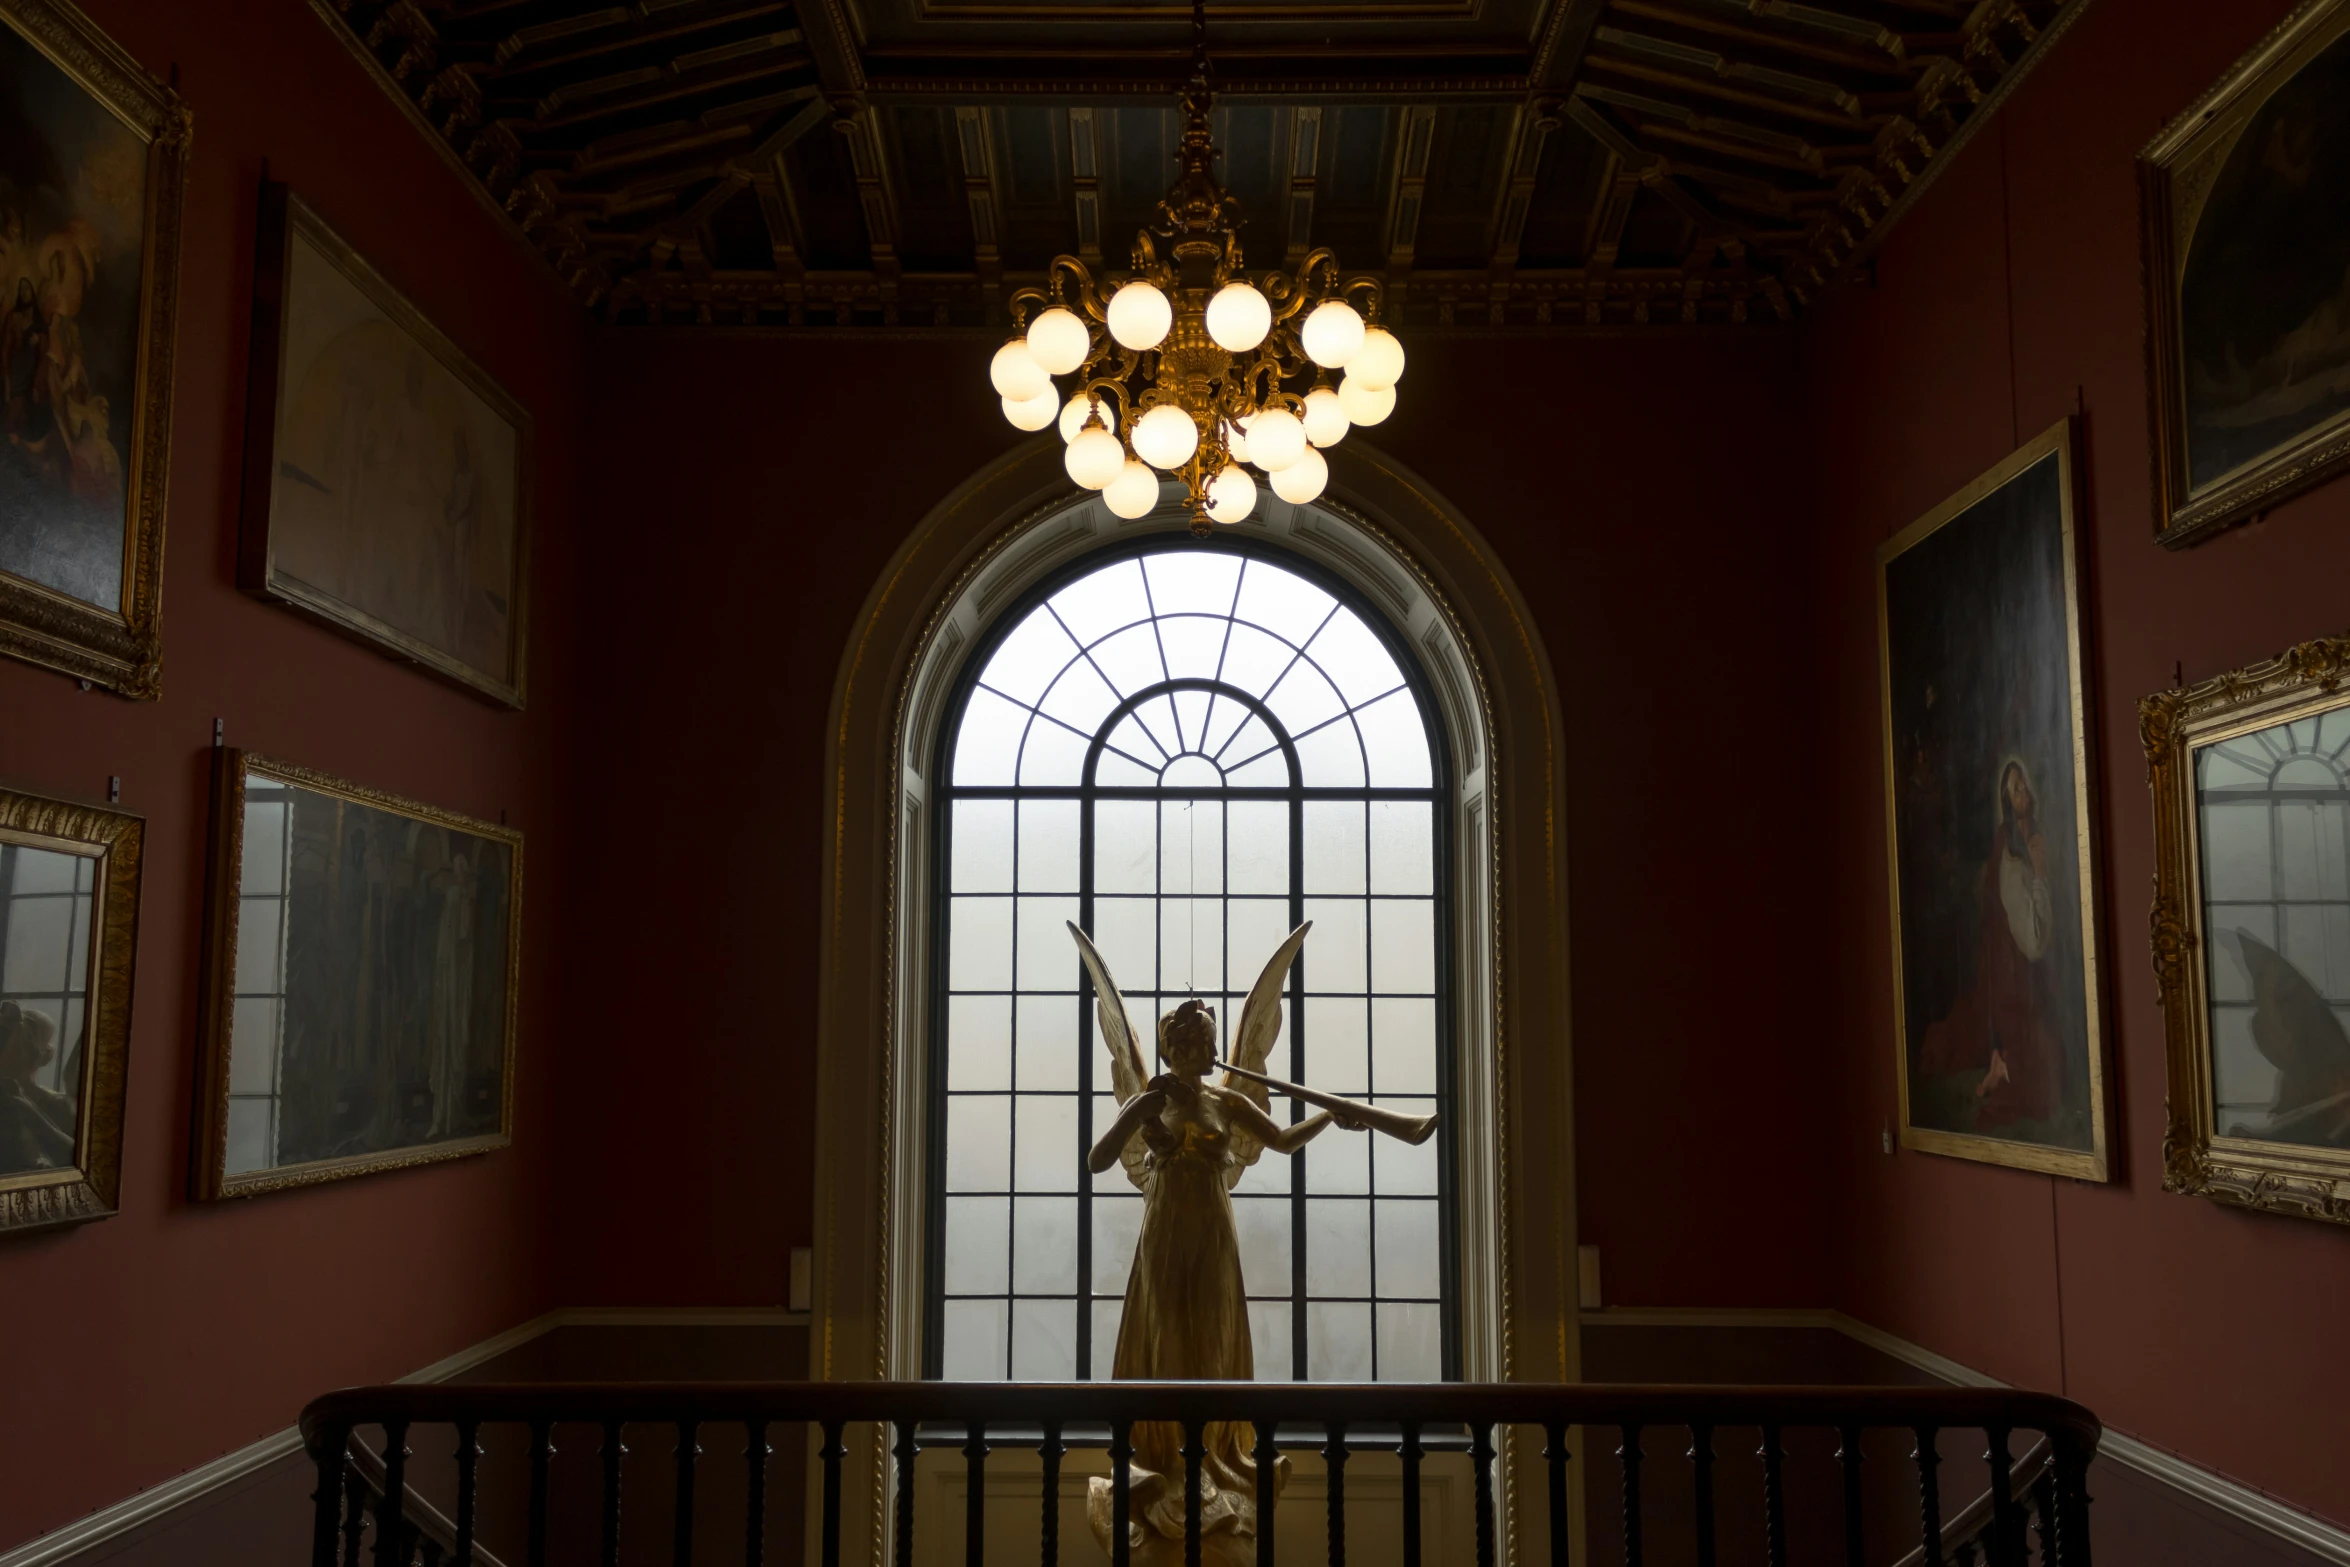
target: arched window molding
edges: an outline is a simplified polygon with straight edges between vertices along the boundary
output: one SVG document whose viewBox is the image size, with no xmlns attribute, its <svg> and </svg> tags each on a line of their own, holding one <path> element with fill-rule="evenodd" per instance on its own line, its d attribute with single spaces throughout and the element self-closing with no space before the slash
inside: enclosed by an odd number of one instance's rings
<svg viewBox="0 0 2350 1567">
<path fill-rule="evenodd" d="M 1516 591 L 1474 530 L 1407 472 L 1357 439 L 1334 452 L 1331 497 L 1303 508 L 1266 498 L 1242 531 L 1338 575 L 1390 623 L 1420 662 L 1451 753 L 1454 1050 L 1461 1373 L 1472 1380 L 1573 1380 L 1579 1369 L 1574 1327 L 1573 1153 L 1558 702 L 1545 654 Z M 817 1081 L 816 1280 L 810 1375 L 820 1378 L 916 1377 L 921 1373 L 930 936 L 932 779 L 958 676 L 989 626 L 1038 582 L 1110 544 L 1181 531 L 1185 521 L 1171 502 L 1138 523 L 1120 522 L 1061 475 L 1058 442 L 1037 441 L 976 475 L 923 521 L 874 588 L 840 667 L 828 740 L 826 907 Z M 852 1459 L 871 1484 L 872 1509 L 850 1522 L 877 1549 L 888 1480 L 880 1453 L 865 1445 Z"/>
</svg>

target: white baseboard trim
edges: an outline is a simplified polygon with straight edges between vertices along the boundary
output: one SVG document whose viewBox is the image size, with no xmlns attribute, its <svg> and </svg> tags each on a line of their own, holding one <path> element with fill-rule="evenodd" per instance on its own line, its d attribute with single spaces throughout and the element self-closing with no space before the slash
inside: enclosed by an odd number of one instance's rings
<svg viewBox="0 0 2350 1567">
<path fill-rule="evenodd" d="M 302 1450 L 299 1429 L 290 1426 L 0 1554 L 0 1567 L 55 1567 L 184 1506 L 231 1487 L 268 1466 Z M 764 1308 L 675 1308 L 573 1307 L 548 1312 L 397 1379 L 405 1384 L 446 1381 L 559 1328 L 633 1326 L 807 1326 L 809 1313 Z"/>
<path fill-rule="evenodd" d="M 2350 1532 L 2145 1441 L 2109 1427 L 2099 1445 L 2099 1455 L 2145 1475 L 2235 1519 L 2278 1538 L 2334 1567 L 2350 1567 Z M 1832 1328 L 1850 1338 L 1955 1386 L 2004 1387 L 2001 1381 L 1839 1311 L 1817 1309 L 1657 1308 L 1608 1308 L 1580 1313 L 1586 1325 L 1766 1327 L 1814 1326 Z"/>
</svg>

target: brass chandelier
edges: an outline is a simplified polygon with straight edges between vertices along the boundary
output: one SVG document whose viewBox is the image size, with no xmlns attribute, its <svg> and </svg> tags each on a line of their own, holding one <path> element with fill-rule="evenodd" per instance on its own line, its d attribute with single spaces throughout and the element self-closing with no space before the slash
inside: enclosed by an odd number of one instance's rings
<svg viewBox="0 0 2350 1567">
<path fill-rule="evenodd" d="M 1329 475 L 1324 453 L 1357 425 L 1376 425 L 1392 411 L 1405 356 L 1398 340 L 1378 324 L 1383 289 L 1376 276 L 1342 276 L 1334 251 L 1316 248 L 1291 273 L 1243 271 L 1236 202 L 1214 177 L 1202 7 L 1195 5 L 1193 71 L 1182 98 L 1186 119 L 1177 182 L 1133 243 L 1131 277 L 1095 280 L 1081 260 L 1055 256 L 1043 287 L 1019 289 L 1009 301 L 1014 322 L 1024 330 L 996 351 L 990 373 L 1008 421 L 1025 432 L 1059 424 L 1067 473 L 1124 519 L 1142 518 L 1157 504 L 1161 471 L 1182 477 L 1194 535 L 1245 519 L 1255 506 L 1258 469 L 1280 498 L 1300 505 L 1320 495 Z M 1065 398 L 1055 377 L 1076 377 Z"/>
</svg>

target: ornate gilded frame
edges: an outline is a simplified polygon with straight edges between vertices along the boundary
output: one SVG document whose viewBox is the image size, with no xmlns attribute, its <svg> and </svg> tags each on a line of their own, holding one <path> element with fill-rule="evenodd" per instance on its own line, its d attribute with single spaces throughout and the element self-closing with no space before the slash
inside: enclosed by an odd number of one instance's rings
<svg viewBox="0 0 2350 1567">
<path fill-rule="evenodd" d="M 2103 947 L 2098 901 L 2098 850 L 2092 794 L 2094 762 L 2080 601 L 2080 569 L 2077 525 L 2078 468 L 2074 421 L 2068 415 L 1881 546 L 1877 554 L 1876 581 L 1895 1050 L 1901 1145 L 1905 1148 L 2093 1181 L 2109 1180 L 2109 1109 L 2104 992 L 2100 981 Z M 2080 827 L 2075 855 L 2082 935 L 2092 1147 L 2085 1151 L 2050 1148 L 2014 1140 L 1916 1127 L 1911 1124 L 1908 1038 L 1902 934 L 1898 824 L 1895 801 L 1897 737 L 1894 732 L 1887 570 L 1893 560 L 2040 462 L 2058 462 L 2075 815 Z"/>
<path fill-rule="evenodd" d="M 2156 827 L 2155 897 L 2150 919 L 2152 955 L 2166 1022 L 2167 1104 L 2163 1183 L 2166 1190 L 2246 1207 L 2350 1224 L 2350 1151 L 2221 1135 L 2215 1123 L 2207 981 L 2201 841 L 2194 759 L 2197 750 L 2241 735 L 2350 706 L 2350 635 L 2306 641 L 2282 655 L 2196 684 L 2148 695 L 2139 701 L 2140 734 L 2148 764 Z"/>
<path fill-rule="evenodd" d="M 2305 0 L 2194 103 L 2166 126 L 2138 154 L 2148 331 L 2146 336 L 2157 541 L 2173 549 L 2198 542 L 2333 476 L 2350 460 L 2350 412 L 2345 412 L 2199 488 L 2189 478 L 2179 291 L 2187 246 L 2224 155 L 2251 116 L 2316 54 L 2350 30 L 2350 0 Z"/>
<path fill-rule="evenodd" d="M 359 641 L 510 708 L 525 706 L 533 441 L 532 416 L 284 184 L 264 180 L 259 194 L 238 558 L 238 586 L 258 597 L 281 603 Z M 402 332 L 513 427 L 516 437 L 514 485 L 515 509 L 506 679 L 498 678 L 278 568 L 272 526 L 287 313 L 291 308 L 291 248 L 297 238 L 318 252 Z"/>
<path fill-rule="evenodd" d="M 199 1201 L 241 1197 L 458 1158 L 506 1146 L 512 1137 L 523 901 L 523 835 L 519 830 L 486 822 L 350 782 L 316 770 L 232 748 L 218 752 L 208 874 L 191 1192 Z M 505 953 L 506 1002 L 502 1041 L 499 1128 L 495 1133 L 232 1175 L 226 1172 L 231 1031 L 236 965 L 246 787 L 255 776 L 502 843 L 511 849 Z"/>
<path fill-rule="evenodd" d="M 0 1233 L 56 1227 L 111 1216 L 118 1209 L 124 1098 L 143 855 L 144 819 L 121 810 L 0 789 L 0 841 L 86 857 L 98 862 L 92 913 L 80 1120 L 73 1168 L 0 1175 Z"/>
<path fill-rule="evenodd" d="M 171 89 L 158 82 L 66 0 L 0 0 L 0 18 L 148 143 L 139 335 L 133 414 L 125 466 L 124 571 L 121 609 L 110 611 L 8 574 L 0 572 L 0 652 L 145 700 L 160 695 L 160 602 L 181 226 L 191 125 L 190 113 Z"/>
</svg>

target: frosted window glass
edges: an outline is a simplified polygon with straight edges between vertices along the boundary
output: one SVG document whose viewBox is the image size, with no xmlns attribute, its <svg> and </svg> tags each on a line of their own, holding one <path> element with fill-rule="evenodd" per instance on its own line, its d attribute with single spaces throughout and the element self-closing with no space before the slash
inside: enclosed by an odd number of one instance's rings
<svg viewBox="0 0 2350 1567">
<path fill-rule="evenodd" d="M 1292 781 L 1288 759 L 1277 751 L 1268 751 L 1254 760 L 1231 768 L 1226 775 L 1226 785 L 1236 788 L 1279 788 L 1288 786 Z"/>
<path fill-rule="evenodd" d="M 1012 1290 L 1024 1294 L 1075 1294 L 1077 1286 L 1077 1204 L 1064 1197 L 1022 1197 L 1013 1201 Z"/>
<path fill-rule="evenodd" d="M 1225 646 L 1221 678 L 1226 683 L 1259 698 L 1264 696 L 1298 658 L 1299 650 L 1292 644 L 1251 626 L 1236 623 L 1232 628 Z"/>
<path fill-rule="evenodd" d="M 1432 780 L 1427 734 L 1420 710 L 1407 691 L 1399 691 L 1354 713 L 1367 754 L 1370 784 L 1377 787 L 1427 788 Z"/>
<path fill-rule="evenodd" d="M 1122 1297 L 1092 1303 L 1092 1375 L 1094 1380 L 1110 1380 L 1113 1373 L 1115 1348 L 1123 1313 Z"/>
<path fill-rule="evenodd" d="M 1303 1162 L 1307 1191 L 1316 1194 L 1361 1195 L 1371 1191 L 1369 1157 L 1366 1139 L 1373 1134 L 1349 1132 L 1334 1125 L 1326 1128 L 1308 1148 Z M 1311 1074 L 1319 1082 L 1322 1074 Z"/>
<path fill-rule="evenodd" d="M 1439 1265 L 1437 1205 L 1433 1201 L 1390 1199 L 1376 1203 L 1377 1294 L 1382 1297 L 1431 1298 L 1436 1297 Z"/>
<path fill-rule="evenodd" d="M 1240 557 L 1215 552 L 1175 551 L 1151 556 L 1143 563 L 1154 610 L 1162 617 L 1189 612 L 1226 617 L 1233 607 L 1243 562 Z"/>
<path fill-rule="evenodd" d="M 1374 991 L 1395 994 L 1433 993 L 1434 987 L 1435 933 L 1432 901 L 1382 899 L 1371 902 L 1371 967 Z"/>
<path fill-rule="evenodd" d="M 1010 1099 L 1003 1095 L 956 1095 L 949 1096 L 947 1118 L 946 1182 L 948 1191 L 1004 1191 L 1009 1173 Z"/>
<path fill-rule="evenodd" d="M 1079 1003 L 1071 996 L 1021 996 L 1016 1003 L 1018 1029 L 1016 1047 L 1017 1087 L 1024 1091 L 1074 1092 L 1079 1087 L 1078 1062 Z"/>
<path fill-rule="evenodd" d="M 958 786 L 1008 785 L 1014 781 L 1017 753 L 1030 714 L 997 694 L 983 688 L 972 691 L 958 734 L 953 780 Z"/>
<path fill-rule="evenodd" d="M 1080 983 L 1081 961 L 1066 926 L 1077 919 L 1081 905 L 1075 896 L 1024 896 L 1018 899 L 1018 988 L 1025 991 L 1075 992 Z"/>
<path fill-rule="evenodd" d="M 2268 810 L 2264 802 L 2242 801 L 2215 805 L 2207 803 L 2202 815 L 2205 896 L 2214 901 L 2246 900 L 2265 901 L 2272 896 L 2271 854 Z"/>
<path fill-rule="evenodd" d="M 1380 1305 L 1377 1326 L 1378 1374 L 1380 1381 L 1433 1382 L 1441 1380 L 1440 1311 L 1436 1305 Z"/>
<path fill-rule="evenodd" d="M 1077 1188 L 1083 1151 L 1079 1148 L 1077 1099 L 1073 1096 L 1020 1094 L 1017 1098 L 1017 1127 L 1014 1142 L 1014 1189 L 1023 1192 L 1071 1192 Z"/>
<path fill-rule="evenodd" d="M 1075 1374 L 1075 1301 L 1016 1299 L 1013 1304 L 1011 1377 L 1020 1381 L 1069 1381 Z"/>
<path fill-rule="evenodd" d="M 1300 659 L 1265 696 L 1266 704 L 1288 732 L 1295 738 L 1342 714 L 1345 705 L 1325 674 L 1307 660 Z"/>
<path fill-rule="evenodd" d="M 17 845 L 14 860 L 13 892 L 19 896 L 41 893 L 66 892 L 74 889 L 77 857 L 63 852 Z"/>
<path fill-rule="evenodd" d="M 1124 755 L 1104 749 L 1096 758 L 1094 783 L 1103 788 L 1146 788 L 1155 786 L 1158 780 L 1157 764 L 1145 766 Z"/>
<path fill-rule="evenodd" d="M 1199 748 L 1206 755 L 1213 756 L 1221 752 L 1241 725 L 1252 715 L 1247 705 L 1229 694 L 1220 692 L 1212 695 L 1203 715 Z"/>
<path fill-rule="evenodd" d="M 1136 708 L 1131 716 L 1148 734 L 1159 752 L 1166 758 L 1172 758 L 1188 749 L 1171 697 L 1163 695 L 1145 701 Z M 1129 750 L 1139 757 L 1144 754 L 1130 745 Z"/>
<path fill-rule="evenodd" d="M 947 1197 L 945 1223 L 945 1291 L 949 1294 L 1001 1294 L 1007 1287 L 1008 1201 L 998 1196 Z"/>
<path fill-rule="evenodd" d="M 1161 745 L 1156 734 L 1144 725 L 1138 713 L 1129 713 L 1112 728 L 1106 742 L 1108 749 L 1148 770 L 1150 776 L 1145 782 L 1155 782 L 1157 774 L 1171 754 L 1167 747 Z"/>
<path fill-rule="evenodd" d="M 1004 996 L 952 996 L 948 1002 L 947 1086 L 951 1090 L 997 1090 L 1009 1088 L 1011 999 Z"/>
<path fill-rule="evenodd" d="M 1042 713 L 1083 736 L 1094 733 L 1117 705 L 1119 698 L 1089 660 L 1081 660 L 1068 668 L 1047 692 L 1038 706 Z"/>
<path fill-rule="evenodd" d="M 1128 560 L 1111 564 L 1075 582 L 1048 601 L 1049 608 L 1081 643 L 1091 644 L 1119 627 L 1148 619 L 1151 611 L 1139 562 Z"/>
<path fill-rule="evenodd" d="M 1229 890 L 1236 893 L 1286 894 L 1289 881 L 1289 819 L 1287 806 L 1277 802 L 1233 801 L 1227 808 Z"/>
<path fill-rule="evenodd" d="M 274 897 L 242 899 L 240 903 L 234 985 L 239 993 L 275 992 L 280 990 L 280 925 L 284 902 Z M 53 914 L 61 933 L 65 925 L 69 904 L 63 900 L 38 906 L 45 915 Z M 15 946 L 15 919 L 23 919 L 26 909 L 19 904 L 12 919 L 11 948 Z M 13 950 L 9 967 L 15 971 Z"/>
<path fill-rule="evenodd" d="M 1289 1300 L 1250 1300 L 1247 1309 L 1251 1327 L 1254 1379 L 1260 1381 L 1293 1381 L 1293 1309 Z"/>
<path fill-rule="evenodd" d="M 1096 897 L 1094 929 L 1089 933 L 1116 983 L 1123 989 L 1138 1030 L 1155 1025 L 1155 1015 L 1144 1015 L 1139 997 L 1156 988 L 1158 980 L 1157 954 L 1159 907 L 1155 899 L 1132 897 Z"/>
<path fill-rule="evenodd" d="M 1377 1136 L 1371 1144 L 1375 1189 L 1383 1195 L 1412 1195 L 1433 1197 L 1438 1194 L 1438 1156 L 1440 1137 L 1433 1137 L 1415 1147 L 1391 1137 Z M 1436 1110 L 1435 1102 L 1429 1098 L 1379 1096 L 1375 1102 L 1411 1116 L 1423 1116 Z"/>
<path fill-rule="evenodd" d="M 1351 720 L 1343 717 L 1329 725 L 1297 738 L 1295 743 L 1301 779 L 1309 788 L 1351 788 L 1363 786 L 1366 778 L 1361 742 Z"/>
<path fill-rule="evenodd" d="M 1162 647 L 1170 679 L 1214 679 L 1220 667 L 1229 622 L 1190 616 L 1162 620 L 1159 624 Z"/>
<path fill-rule="evenodd" d="M 229 1093 L 234 1094 L 270 1094 L 275 1092 L 278 1048 L 277 1025 L 278 1000 L 273 997 L 238 997 L 232 1004 Z"/>
<path fill-rule="evenodd" d="M 1176 1000 L 1215 988 L 1216 976 L 1223 971 L 1222 903 L 1216 899 L 1166 898 L 1158 903 L 1161 917 L 1161 973 L 1163 982 L 1178 993 Z M 1257 955 L 1258 964 L 1271 955 L 1269 950 Z M 1245 955 L 1236 955 L 1236 961 L 1247 961 Z"/>
<path fill-rule="evenodd" d="M 949 1300 L 944 1303 L 942 1332 L 943 1352 L 942 1376 L 946 1380 L 1001 1380 L 1006 1374 L 1007 1303 L 1001 1300 Z"/>
<path fill-rule="evenodd" d="M 1223 889 L 1223 809 L 1217 801 L 1166 802 L 1160 806 L 1160 880 L 1158 890 L 1163 894 L 1216 893 Z"/>
<path fill-rule="evenodd" d="M 1019 783 L 1029 786 L 1072 786 L 1081 783 L 1086 755 L 1090 747 L 1089 739 L 1051 721 L 1040 718 L 1030 726 L 1019 762 Z"/>
<path fill-rule="evenodd" d="M 1370 1087 L 1366 1004 L 1360 999 L 1310 996 L 1306 999 L 1304 1040 L 1306 1069 L 1312 1083 L 1336 1093 L 1363 1094 Z M 1308 938 L 1310 948 L 1322 929 L 1317 926 L 1316 936 Z"/>
<path fill-rule="evenodd" d="M 956 990 L 1011 990 L 1012 926 L 1012 899 L 1007 897 L 957 896 L 951 900 L 949 985 Z"/>
<path fill-rule="evenodd" d="M 1145 623 L 1109 635 L 1089 650 L 1094 662 L 1111 685 L 1123 697 L 1129 697 L 1167 678 L 1156 632 L 1151 624 Z"/>
<path fill-rule="evenodd" d="M 267 1098 L 230 1098 L 224 1165 L 226 1173 L 235 1174 L 270 1168 L 276 1164 L 273 1123 L 274 1100 Z"/>
<path fill-rule="evenodd" d="M 1352 1382 L 1372 1380 L 1373 1372 L 1371 1307 L 1367 1304 L 1309 1301 L 1307 1308 L 1308 1380 Z"/>
<path fill-rule="evenodd" d="M 1232 1189 L 1235 1199 L 1258 1196 L 1287 1196 L 1292 1190 L 1297 1166 L 1292 1158 L 1268 1153 L 1244 1171 L 1240 1180 Z M 1274 1098 L 1268 1114 L 1279 1124 L 1290 1124 L 1290 1107 L 1279 1098 Z M 1278 1045 L 1271 1065 L 1272 1075 L 1287 1076 L 1286 1048 Z"/>
<path fill-rule="evenodd" d="M 1157 890 L 1154 875 L 1157 807 L 1146 801 L 1103 800 L 1095 806 L 1094 883 L 1097 893 L 1152 893 Z"/>
<path fill-rule="evenodd" d="M 1288 1295 L 1292 1281 L 1290 1201 L 1285 1197 L 1236 1198 L 1232 1203 L 1244 1284 L 1248 1295 Z"/>
<path fill-rule="evenodd" d="M 1373 1049 L 1373 1087 L 1382 1094 L 1433 1094 L 1436 1090 L 1435 1004 L 1433 998 L 1380 998 L 1371 1002 Z"/>
<path fill-rule="evenodd" d="M 1357 614 L 1344 613 L 1331 617 L 1305 651 L 1330 678 L 1349 705 L 1360 705 L 1401 686 L 1402 674 L 1385 646 Z"/>
<path fill-rule="evenodd" d="M 1225 905 L 1230 944 L 1226 989 L 1243 998 L 1259 976 L 1263 968 L 1290 931 L 1287 899 L 1235 899 Z M 1277 1042 L 1276 1053 L 1287 1054 Z M 1235 1010 L 1230 1021 L 1237 1023 L 1238 1014 Z"/>
<path fill-rule="evenodd" d="M 1408 894 L 1429 895 L 1434 892 L 1433 873 L 1432 806 L 1418 801 L 1378 800 L 1369 802 L 1370 890 L 1377 894 Z"/>
<path fill-rule="evenodd" d="M 1216 754 L 1215 759 L 1228 773 L 1252 762 L 1270 757 L 1275 759 L 1276 771 L 1267 781 L 1280 787 L 1289 784 L 1286 759 L 1279 757 L 1278 743 L 1273 733 L 1253 711 Z"/>
<path fill-rule="evenodd" d="M 1090 1189 L 1096 1206 L 1106 1198 L 1121 1200 L 1137 1199 L 1136 1189 L 1127 1177 L 1121 1163 L 1113 1162 L 1107 1169 L 1090 1175 Z M 1094 1095 L 1092 1122 L 1095 1137 L 1103 1136 L 1116 1120 L 1120 1109 L 1113 1096 L 1107 1093 Z M 1146 1014 L 1143 1006 L 1129 996 L 1129 1006 L 1140 1024 Z M 1151 1058 L 1151 1044 L 1144 1038 L 1140 1043 L 1147 1071 Z M 1096 1067 L 1097 1081 L 1107 1077 L 1106 1063 Z M 1120 1273 L 1117 1288 L 1123 1289 L 1124 1274 Z M 1097 1042 L 1091 1049 L 1101 1049 Z"/>
<path fill-rule="evenodd" d="M 954 889 L 959 892 L 1009 892 L 1013 885 L 1013 848 L 1014 806 L 1009 800 L 958 800 L 952 806 L 950 872 Z"/>
<path fill-rule="evenodd" d="M 1142 1218 L 1143 1202 L 1139 1196 L 1096 1196 L 1092 1206 L 1092 1293 L 1123 1296 L 1130 1276 Z"/>
<path fill-rule="evenodd" d="M 1361 801 L 1307 801 L 1303 807 L 1303 856 L 1304 890 L 1309 893 L 1360 893 L 1366 890 L 1366 809 Z"/>
<path fill-rule="evenodd" d="M 57 988 L 68 969 L 71 937 L 71 896 L 16 900 L 10 905 L 5 957 L 0 962 L 0 983 L 10 990 Z"/>
<path fill-rule="evenodd" d="M 281 800 L 248 800 L 245 807 L 240 869 L 240 891 L 247 896 L 282 893 L 286 807 Z"/>
<path fill-rule="evenodd" d="M 1216 705 L 1216 695 L 1210 691 L 1185 690 L 1174 693 L 1171 699 L 1181 725 L 1187 750 L 1205 754 L 1213 748 L 1207 743 L 1211 708 Z M 1228 701 L 1222 705 L 1228 707 L 1234 705 Z"/>
<path fill-rule="evenodd" d="M 1361 1199 L 1308 1197 L 1306 1204 L 1307 1289 L 1309 1296 L 1368 1296 L 1371 1292 L 1371 1261 L 1370 1202 Z"/>
<path fill-rule="evenodd" d="M 1292 573 L 1252 560 L 1243 574 L 1235 610 L 1238 619 L 1257 625 L 1291 642 L 1304 645 L 1338 607 L 1332 596 Z"/>
<path fill-rule="evenodd" d="M 1020 802 L 1018 812 L 1020 833 L 1019 874 L 1021 891 L 1076 893 L 1080 885 L 1079 863 L 1081 818 L 1079 802 L 1072 800 L 1033 800 Z M 958 878 L 957 890 L 988 890 L 975 887 L 964 889 Z"/>
<path fill-rule="evenodd" d="M 1033 706 L 1056 677 L 1079 655 L 1078 646 L 1050 615 L 1032 614 L 1017 624 L 1000 645 L 981 675 L 981 684 L 1019 703 Z"/>
<path fill-rule="evenodd" d="M 1301 956 L 1307 993 L 1363 993 L 1367 988 L 1365 935 L 1365 901 L 1360 899 L 1310 897 L 1304 900 L 1305 916 L 1314 922 L 1314 932 Z"/>
</svg>

